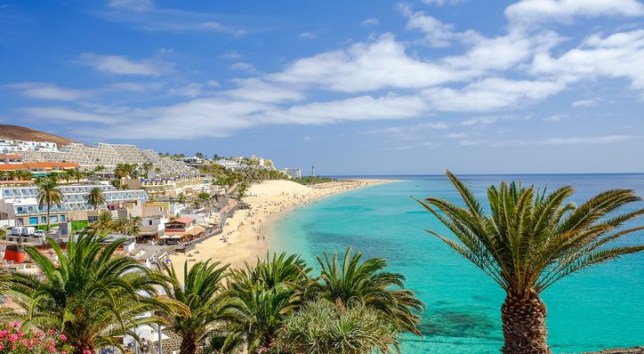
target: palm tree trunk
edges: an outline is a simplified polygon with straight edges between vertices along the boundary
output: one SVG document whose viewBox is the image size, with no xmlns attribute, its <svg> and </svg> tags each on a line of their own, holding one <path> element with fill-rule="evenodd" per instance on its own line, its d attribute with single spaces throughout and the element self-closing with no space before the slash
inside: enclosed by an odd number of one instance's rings
<svg viewBox="0 0 644 354">
<path fill-rule="evenodd" d="M 196 340 L 193 336 L 188 335 L 184 335 L 182 339 L 180 347 L 180 354 L 193 354 L 197 353 L 197 349 Z"/>
<path fill-rule="evenodd" d="M 505 343 L 502 349 L 502 353 L 507 354 L 550 354 L 551 352 L 547 343 L 546 310 L 545 305 L 536 292 L 532 291 L 526 294 L 508 293 L 501 310 Z"/>
<path fill-rule="evenodd" d="M 47 209 L 47 225 L 46 230 L 49 231 L 50 227 L 50 207 L 48 204 Z"/>
</svg>

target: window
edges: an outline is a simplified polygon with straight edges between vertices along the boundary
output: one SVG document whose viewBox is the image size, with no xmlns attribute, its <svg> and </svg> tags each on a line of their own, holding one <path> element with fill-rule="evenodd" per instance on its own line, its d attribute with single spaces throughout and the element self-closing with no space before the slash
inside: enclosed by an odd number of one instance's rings
<svg viewBox="0 0 644 354">
<path fill-rule="evenodd" d="M 60 215 L 60 221 L 62 222 L 66 221 L 66 216 L 64 215 Z"/>
<path fill-rule="evenodd" d="M 149 224 L 150 226 L 154 223 L 153 222 L 152 220 L 149 220 Z"/>
<path fill-rule="evenodd" d="M 34 217 L 29 217 L 29 223 L 30 225 L 34 225 L 38 224 L 38 217 L 36 216 L 32 216 Z"/>
<path fill-rule="evenodd" d="M 41 223 L 46 223 L 47 221 L 46 216 L 41 216 Z"/>
<path fill-rule="evenodd" d="M 58 221 L 58 217 L 56 216 L 51 216 L 50 218 L 50 222 L 53 223 L 57 223 Z"/>
</svg>

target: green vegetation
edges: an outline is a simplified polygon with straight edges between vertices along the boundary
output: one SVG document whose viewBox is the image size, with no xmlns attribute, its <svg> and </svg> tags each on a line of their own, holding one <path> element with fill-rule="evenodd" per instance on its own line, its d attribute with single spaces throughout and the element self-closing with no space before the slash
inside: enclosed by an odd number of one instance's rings
<svg viewBox="0 0 644 354">
<path fill-rule="evenodd" d="M 566 186 L 549 193 L 515 183 L 507 184 L 502 182 L 499 187 L 492 186 L 488 188 L 487 198 L 491 212 L 486 213 L 473 194 L 458 178 L 448 171 L 447 175 L 460 195 L 465 206 L 461 207 L 439 198 L 430 197 L 418 202 L 447 227 L 455 235 L 456 240 L 429 231 L 486 273 L 506 291 L 506 298 L 501 310 L 505 343 L 502 349 L 503 353 L 545 354 L 551 352 L 547 344 L 546 308 L 539 294 L 562 278 L 596 264 L 608 261 L 624 255 L 644 250 L 644 245 L 615 245 L 615 241 L 634 232 L 643 230 L 644 226 L 624 227 L 625 223 L 644 214 L 644 208 L 619 214 L 621 208 L 641 199 L 631 190 L 619 189 L 611 190 L 598 194 L 579 206 L 566 201 L 573 193 L 572 187 Z"/>
<path fill-rule="evenodd" d="M 50 225 L 50 211 L 52 206 L 62 204 L 63 194 L 58 190 L 56 181 L 52 178 L 45 178 L 41 179 L 37 185 L 38 189 L 37 199 L 39 207 L 46 207 L 47 211 L 47 225 L 46 230 L 49 231 Z"/>
<path fill-rule="evenodd" d="M 90 191 L 86 196 L 85 198 L 88 204 L 89 204 L 93 206 L 95 210 L 98 210 L 98 207 L 106 202 L 106 200 L 101 188 L 99 187 L 95 187 L 90 190 Z"/>
<path fill-rule="evenodd" d="M 160 278 L 168 297 L 184 306 L 186 310 L 181 312 L 169 311 L 158 311 L 172 331 L 181 337 L 180 354 L 190 354 L 195 353 L 200 343 L 204 342 L 214 331 L 217 324 L 226 321 L 228 317 L 232 316 L 231 309 L 232 298 L 225 293 L 224 285 L 222 281 L 226 275 L 228 266 L 222 266 L 218 263 L 198 262 L 189 271 L 187 260 L 184 264 L 184 278 L 180 282 L 173 267 L 163 264 L 162 269 L 168 278 Z"/>
<path fill-rule="evenodd" d="M 343 311 L 337 311 L 336 306 L 327 300 L 323 299 L 306 303 L 299 311 L 286 319 L 283 330 L 278 334 L 277 345 L 281 353 L 290 353 L 294 354 L 303 353 L 319 354 L 336 353 L 366 354 L 373 353 L 391 353 L 398 333 L 394 327 L 377 311 L 360 303 Z"/>
<path fill-rule="evenodd" d="M 41 275 L 18 273 L 4 276 L 10 295 L 22 310 L 0 309 L 0 319 L 22 321 L 24 329 L 47 332 L 52 330 L 65 335 L 77 354 L 113 345 L 119 347 L 118 339 L 140 324 L 162 324 L 181 337 L 181 354 L 198 353 L 202 344 L 208 344 L 211 353 L 292 353 L 388 353 L 395 349 L 402 331 L 417 333 L 418 315 L 422 305 L 409 290 L 404 289 L 402 275 L 386 272 L 384 259 L 361 260 L 360 254 L 348 250 L 340 262 L 337 255 L 324 255 L 320 258 L 336 264 L 337 270 L 326 270 L 317 275 L 312 274 L 311 269 L 298 255 L 274 254 L 252 266 L 234 270 L 218 263 L 198 262 L 191 269 L 184 263 L 184 275 L 180 282 L 172 266 L 160 265 L 161 271 L 149 270 L 132 258 L 115 253 L 124 240 L 107 243 L 95 229 L 80 234 L 77 240 L 70 240 L 65 251 L 52 239 L 47 240 L 58 258 L 56 263 L 33 247 L 24 248 L 40 271 Z M 335 278 L 346 286 L 327 281 L 330 275 Z M 159 286 L 164 289 L 167 296 L 157 297 Z M 324 323 L 319 323 L 311 319 L 321 319 Z"/>
<path fill-rule="evenodd" d="M 336 179 L 328 177 L 312 176 L 305 176 L 307 177 L 293 178 L 292 181 L 305 185 L 309 185 L 325 183 L 333 182 L 337 181 Z"/>
<path fill-rule="evenodd" d="M 72 233 L 84 231 L 88 226 L 89 222 L 85 220 L 73 220 L 75 221 L 71 221 L 71 223 Z M 37 229 L 45 231 L 47 231 L 47 225 L 38 225 Z M 60 225 L 59 223 L 55 223 L 57 224 L 52 224 L 51 223 L 50 228 L 54 228 Z"/>
<path fill-rule="evenodd" d="M 107 245 L 102 245 L 103 238 L 94 233 L 89 232 L 79 235 L 77 241 L 68 242 L 66 252 L 52 239 L 47 240 L 56 254 L 59 264 L 55 263 L 35 248 L 28 247 L 24 249 L 39 269 L 40 275 L 12 273 L 10 288 L 15 301 L 24 310 L 19 312 L 3 312 L 4 319 L 17 319 L 22 321 L 24 327 L 60 331 L 69 339 L 69 343 L 77 348 L 75 353 L 83 353 L 83 349 L 92 351 L 107 345 L 119 345 L 116 341 L 118 336 L 122 336 L 126 330 L 140 324 L 156 322 L 154 317 L 142 318 L 137 316 L 153 309 L 167 309 L 166 303 L 156 298 L 155 282 L 150 275 L 150 271 L 131 257 L 114 254 L 124 241 L 115 241 Z"/>
</svg>

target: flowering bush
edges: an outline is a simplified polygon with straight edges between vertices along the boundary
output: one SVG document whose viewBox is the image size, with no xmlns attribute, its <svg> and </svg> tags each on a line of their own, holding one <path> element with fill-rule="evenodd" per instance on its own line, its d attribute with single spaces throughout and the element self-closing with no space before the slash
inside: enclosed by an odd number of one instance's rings
<svg viewBox="0 0 644 354">
<path fill-rule="evenodd" d="M 21 332 L 19 323 L 6 323 L 0 325 L 0 354 L 69 354 L 73 353 L 73 347 L 65 343 L 67 339 L 65 335 L 51 330 L 44 332 Z"/>
</svg>

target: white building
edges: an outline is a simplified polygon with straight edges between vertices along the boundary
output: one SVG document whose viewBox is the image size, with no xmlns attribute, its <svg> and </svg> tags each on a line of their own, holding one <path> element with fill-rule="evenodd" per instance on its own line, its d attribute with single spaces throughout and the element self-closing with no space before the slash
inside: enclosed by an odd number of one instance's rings
<svg viewBox="0 0 644 354">
<path fill-rule="evenodd" d="M 29 151 L 56 152 L 58 151 L 56 143 L 52 142 L 28 141 L 1 139 L 0 142 L 0 153 L 11 153 Z"/>
<path fill-rule="evenodd" d="M 301 178 L 302 176 L 302 174 L 301 169 L 297 168 L 284 168 L 286 169 L 281 170 L 291 178 Z"/>
<path fill-rule="evenodd" d="M 100 185 L 66 185 L 58 187 L 63 195 L 63 204 L 51 206 L 49 223 L 54 224 L 74 220 L 88 220 L 88 213 L 94 213 L 94 207 L 86 202 L 86 197 L 92 188 L 100 187 L 106 200 L 106 208 L 113 211 L 121 209 L 140 209 L 148 198 L 146 192 L 142 190 L 118 190 L 112 186 Z M 38 189 L 35 185 L 30 187 L 0 187 L 0 224 L 23 226 L 35 226 L 47 224 L 47 208 L 39 207 L 37 199 Z"/>
</svg>

